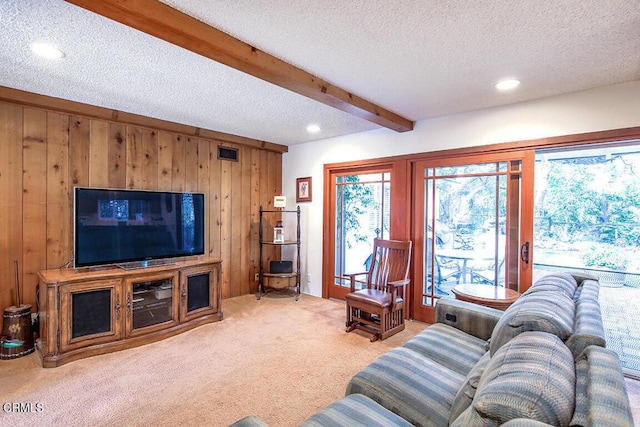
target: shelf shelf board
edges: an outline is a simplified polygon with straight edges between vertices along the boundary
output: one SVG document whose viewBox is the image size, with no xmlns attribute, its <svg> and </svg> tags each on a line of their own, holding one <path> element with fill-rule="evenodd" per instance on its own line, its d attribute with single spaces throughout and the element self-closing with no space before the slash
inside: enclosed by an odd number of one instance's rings
<svg viewBox="0 0 640 427">
<path fill-rule="evenodd" d="M 290 241 L 281 242 L 263 241 L 260 242 L 261 244 L 266 245 L 293 245 L 298 243 L 297 241 L 289 240 Z"/>
<path fill-rule="evenodd" d="M 269 273 L 265 272 L 264 271 L 263 276 L 268 277 L 274 277 L 287 278 L 296 277 L 297 275 L 297 273 L 296 272 L 288 273 Z"/>
</svg>

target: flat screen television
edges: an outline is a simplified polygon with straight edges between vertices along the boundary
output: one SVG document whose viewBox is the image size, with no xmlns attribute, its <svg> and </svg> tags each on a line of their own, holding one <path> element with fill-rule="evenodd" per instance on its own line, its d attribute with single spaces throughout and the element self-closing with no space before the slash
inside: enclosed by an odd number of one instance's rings
<svg viewBox="0 0 640 427">
<path fill-rule="evenodd" d="M 204 193 L 189 193 L 76 187 L 74 191 L 74 267 L 81 267 L 111 264 L 123 265 L 124 264 L 146 266 L 149 260 L 156 260 L 204 254 Z"/>
</svg>

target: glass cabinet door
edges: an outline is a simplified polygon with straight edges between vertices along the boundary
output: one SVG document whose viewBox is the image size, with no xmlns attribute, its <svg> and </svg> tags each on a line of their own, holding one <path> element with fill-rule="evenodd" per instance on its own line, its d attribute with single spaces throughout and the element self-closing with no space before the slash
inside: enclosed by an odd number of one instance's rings
<svg viewBox="0 0 640 427">
<path fill-rule="evenodd" d="M 127 316 L 127 330 L 130 335 L 134 335 L 136 331 L 144 329 L 146 334 L 150 328 L 164 328 L 168 324 L 177 322 L 176 302 L 177 279 L 176 274 L 171 275 L 153 276 L 131 280 L 127 280 L 127 294 L 126 298 Z"/>
</svg>

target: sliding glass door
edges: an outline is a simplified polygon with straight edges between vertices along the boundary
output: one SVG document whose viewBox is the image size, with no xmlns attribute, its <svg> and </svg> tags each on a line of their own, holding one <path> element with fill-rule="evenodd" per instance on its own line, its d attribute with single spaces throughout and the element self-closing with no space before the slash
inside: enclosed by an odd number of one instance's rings
<svg viewBox="0 0 640 427">
<path fill-rule="evenodd" d="M 529 240 L 530 226 L 525 226 L 531 219 L 529 204 L 524 202 L 525 184 L 530 185 L 530 179 L 524 180 L 524 166 L 532 162 L 533 154 L 524 153 L 511 153 L 507 156 L 495 155 L 460 157 L 416 162 L 414 169 L 414 210 L 413 315 L 418 320 L 432 322 L 434 318 L 434 306 L 440 298 L 453 297 L 452 288 L 457 285 L 471 283 L 505 287 L 517 290 L 531 283 L 531 271 L 529 265 Z"/>
</svg>

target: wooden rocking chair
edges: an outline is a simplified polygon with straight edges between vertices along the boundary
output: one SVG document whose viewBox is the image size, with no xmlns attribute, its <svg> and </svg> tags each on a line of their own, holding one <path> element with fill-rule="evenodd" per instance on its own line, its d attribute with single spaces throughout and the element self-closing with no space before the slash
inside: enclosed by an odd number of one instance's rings
<svg viewBox="0 0 640 427">
<path fill-rule="evenodd" d="M 373 253 L 368 272 L 350 274 L 350 292 L 346 296 L 347 315 L 346 324 L 348 332 L 358 329 L 373 334 L 371 341 L 382 340 L 405 329 L 404 316 L 404 302 L 406 298 L 406 286 L 411 282 L 408 277 L 412 243 L 408 241 L 401 241 L 374 239 Z M 360 290 L 356 290 L 356 276 L 367 274 L 366 287 Z"/>
</svg>

